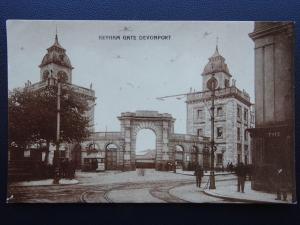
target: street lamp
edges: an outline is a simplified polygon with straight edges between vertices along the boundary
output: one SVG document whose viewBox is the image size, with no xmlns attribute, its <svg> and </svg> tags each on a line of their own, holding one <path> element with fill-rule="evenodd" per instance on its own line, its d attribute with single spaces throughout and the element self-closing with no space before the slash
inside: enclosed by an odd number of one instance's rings
<svg viewBox="0 0 300 225">
<path fill-rule="evenodd" d="M 60 108 L 61 89 L 61 83 L 60 78 L 54 78 L 51 73 L 50 79 L 49 77 L 48 80 L 48 86 L 54 86 L 57 82 L 57 120 L 56 139 L 56 154 L 54 154 L 56 162 L 56 167 L 55 167 L 53 184 L 59 184 L 60 176 L 60 153 L 59 149 L 60 145 L 60 112 L 61 106 Z"/>
<path fill-rule="evenodd" d="M 215 91 L 218 83 L 216 77 L 215 79 L 214 74 L 213 72 L 212 76 L 207 83 L 207 87 L 211 92 L 212 105 L 211 106 L 211 146 L 211 157 L 210 180 L 210 184 L 209 189 L 216 189 L 215 183 L 214 164 L 214 153 L 216 150 L 216 148 L 214 140 L 214 111 L 215 107 L 214 103 L 215 95 Z"/>
</svg>

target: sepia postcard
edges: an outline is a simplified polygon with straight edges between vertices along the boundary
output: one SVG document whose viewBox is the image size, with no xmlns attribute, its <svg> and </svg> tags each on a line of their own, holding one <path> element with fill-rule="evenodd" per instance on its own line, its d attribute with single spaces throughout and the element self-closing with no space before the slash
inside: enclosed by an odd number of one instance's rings
<svg viewBox="0 0 300 225">
<path fill-rule="evenodd" d="M 7 203 L 281 203 L 296 203 L 294 144 L 294 62 L 295 22 L 181 21 L 127 21 L 7 20 L 8 81 L 8 170 Z"/>
</svg>

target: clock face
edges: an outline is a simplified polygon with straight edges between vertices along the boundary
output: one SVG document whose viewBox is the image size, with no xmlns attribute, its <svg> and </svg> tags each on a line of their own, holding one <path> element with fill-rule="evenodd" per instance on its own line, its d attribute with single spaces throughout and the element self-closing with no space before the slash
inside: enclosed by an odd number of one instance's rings
<svg viewBox="0 0 300 225">
<path fill-rule="evenodd" d="M 216 78 L 215 77 L 211 77 L 207 82 L 207 88 L 212 91 L 213 90 L 215 90 L 217 88 L 218 84 L 218 82 Z"/>
<path fill-rule="evenodd" d="M 67 82 L 68 81 L 68 77 L 66 73 L 63 71 L 59 71 L 57 75 L 57 76 L 61 83 L 62 82 Z"/>
</svg>

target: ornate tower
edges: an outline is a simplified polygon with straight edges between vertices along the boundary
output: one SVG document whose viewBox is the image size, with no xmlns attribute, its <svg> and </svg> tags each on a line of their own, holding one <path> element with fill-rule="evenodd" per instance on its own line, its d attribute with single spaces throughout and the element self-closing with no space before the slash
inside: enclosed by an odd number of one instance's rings
<svg viewBox="0 0 300 225">
<path fill-rule="evenodd" d="M 72 84 L 72 72 L 73 68 L 71 64 L 70 60 L 66 53 L 66 50 L 59 44 L 57 34 L 55 36 L 55 40 L 53 45 L 47 49 L 47 52 L 39 66 L 40 68 L 40 81 L 46 81 L 49 76 L 58 77 L 65 80 L 65 82 Z"/>
<path fill-rule="evenodd" d="M 213 73 L 218 82 L 217 88 L 221 89 L 230 86 L 230 79 L 232 76 L 229 72 L 227 65 L 225 62 L 225 58 L 219 54 L 218 47 L 217 45 L 214 53 L 209 59 L 209 61 L 205 67 L 202 74 L 202 90 L 204 91 L 208 91 L 207 86 L 207 84 Z"/>
</svg>

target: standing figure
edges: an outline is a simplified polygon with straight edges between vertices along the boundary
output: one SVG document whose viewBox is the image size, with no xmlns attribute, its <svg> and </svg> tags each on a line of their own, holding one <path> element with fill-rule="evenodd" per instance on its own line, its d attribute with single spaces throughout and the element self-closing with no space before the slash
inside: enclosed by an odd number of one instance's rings
<svg viewBox="0 0 300 225">
<path fill-rule="evenodd" d="M 244 193 L 244 189 L 246 176 L 246 169 L 243 163 L 239 163 L 237 167 L 236 168 L 236 173 L 238 180 L 237 187 L 237 191 L 240 192 L 240 190 L 243 194 Z"/>
<path fill-rule="evenodd" d="M 230 162 L 229 166 L 229 170 L 231 174 L 232 173 L 234 169 L 232 162 Z"/>
<path fill-rule="evenodd" d="M 281 200 L 281 194 L 283 199 L 285 202 L 287 199 L 287 192 L 286 188 L 287 186 L 286 179 L 287 175 L 285 170 L 282 168 L 280 168 L 276 170 L 275 178 L 276 178 L 275 184 L 276 186 L 277 196 L 276 200 Z"/>
<path fill-rule="evenodd" d="M 201 166 L 197 165 L 195 171 L 194 175 L 196 176 L 196 185 L 197 187 L 201 187 L 201 183 L 203 175 L 203 170 Z"/>
</svg>

